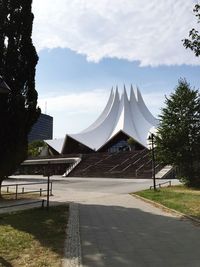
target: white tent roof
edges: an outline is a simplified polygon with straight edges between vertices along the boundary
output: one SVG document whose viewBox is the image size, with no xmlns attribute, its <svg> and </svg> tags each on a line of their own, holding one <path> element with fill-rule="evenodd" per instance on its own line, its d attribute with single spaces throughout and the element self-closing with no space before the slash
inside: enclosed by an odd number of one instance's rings
<svg viewBox="0 0 200 267">
<path fill-rule="evenodd" d="M 67 135 L 88 147 L 94 150 L 98 150 L 120 132 L 123 132 L 145 147 L 148 147 L 147 140 L 148 134 L 151 128 L 157 126 L 158 121 L 151 113 L 146 106 L 143 100 L 141 93 L 138 88 L 137 90 L 136 96 L 133 89 L 131 85 L 130 99 L 128 99 L 125 87 L 120 99 L 119 93 L 117 88 L 114 93 L 112 88 L 109 99 L 105 108 L 101 114 L 96 121 L 83 131 L 77 134 L 67 134 Z M 47 140 L 46 143 L 53 147 L 57 152 L 61 153 L 65 145 L 65 139 L 63 138 L 61 139 Z"/>
</svg>

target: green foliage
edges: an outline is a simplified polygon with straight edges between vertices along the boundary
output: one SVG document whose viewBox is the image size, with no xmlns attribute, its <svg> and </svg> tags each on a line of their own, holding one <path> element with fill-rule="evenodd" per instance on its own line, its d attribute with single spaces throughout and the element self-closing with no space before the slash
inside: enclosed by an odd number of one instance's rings
<svg viewBox="0 0 200 267">
<path fill-rule="evenodd" d="M 0 121 L 1 125 L 0 138 L 0 145 L 1 149 L 0 158 L 0 183 L 5 176 L 12 174 L 19 164 L 26 158 L 28 142 L 27 140 L 27 136 L 32 126 L 36 121 L 40 113 L 40 109 L 37 108 L 37 93 L 35 89 L 35 69 L 38 59 L 36 52 L 31 40 L 33 16 L 31 10 L 32 0 L 0 0 L 0 8 L 1 12 L 0 21 L 0 74 L 11 89 L 11 93 L 7 96 L 0 95 Z"/>
<path fill-rule="evenodd" d="M 200 186 L 200 168 L 199 164 L 200 150 L 200 98 L 197 90 L 192 90 L 189 84 L 184 80 L 179 80 L 178 86 L 176 88 L 174 93 L 170 95 L 170 97 L 165 100 L 166 107 L 162 109 L 162 112 L 160 116 L 160 123 L 158 129 L 158 133 L 156 137 L 156 153 L 159 160 L 166 164 L 171 164 L 176 166 L 180 177 L 184 178 L 185 183 L 192 186 Z"/>
<path fill-rule="evenodd" d="M 28 156 L 35 157 L 39 156 L 41 151 L 41 147 L 42 148 L 46 146 L 45 142 L 40 140 L 36 140 L 36 141 L 31 142 L 33 143 L 28 144 Z"/>
<path fill-rule="evenodd" d="M 130 137 L 127 141 L 130 146 L 132 145 L 136 145 L 134 144 L 136 143 L 134 139 Z"/>
<path fill-rule="evenodd" d="M 193 51 L 197 57 L 200 56 L 200 35 L 199 31 L 193 28 L 189 33 L 189 38 L 191 39 L 184 39 L 183 41 L 183 45 L 187 48 L 185 49 L 189 48 Z M 199 23 L 200 23 L 200 5 L 198 4 L 196 4 L 193 10 L 198 21 L 196 22 Z"/>
<path fill-rule="evenodd" d="M 130 149 L 133 150 L 135 149 L 136 143 L 135 141 L 131 136 L 127 141 L 128 144 Z"/>
</svg>

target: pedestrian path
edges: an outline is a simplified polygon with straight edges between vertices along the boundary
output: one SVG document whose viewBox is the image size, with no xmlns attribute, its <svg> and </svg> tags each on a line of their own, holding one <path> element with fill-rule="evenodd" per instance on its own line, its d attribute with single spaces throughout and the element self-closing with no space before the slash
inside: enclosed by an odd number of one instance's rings
<svg viewBox="0 0 200 267">
<path fill-rule="evenodd" d="M 200 267 L 200 254 L 199 250 L 200 244 L 200 227 L 194 225 L 191 221 L 180 219 L 180 217 L 165 212 L 147 203 L 133 197 L 127 194 L 115 195 L 110 195 L 99 197 L 87 200 L 79 204 L 80 218 L 80 229 L 82 252 L 82 263 L 84 267 L 157 267 Z"/>
</svg>

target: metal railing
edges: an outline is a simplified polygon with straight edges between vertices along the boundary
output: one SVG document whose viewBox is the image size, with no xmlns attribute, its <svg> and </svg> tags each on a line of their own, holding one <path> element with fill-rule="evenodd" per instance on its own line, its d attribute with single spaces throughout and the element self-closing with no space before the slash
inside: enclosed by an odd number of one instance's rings
<svg viewBox="0 0 200 267">
<path fill-rule="evenodd" d="M 68 176 L 71 171 L 80 163 L 82 159 L 80 158 L 76 161 L 74 161 L 76 162 L 72 164 L 66 171 L 63 175 L 63 177 L 64 177 Z"/>
<path fill-rule="evenodd" d="M 37 185 L 45 185 L 48 183 L 44 182 L 39 182 L 41 183 L 36 182 L 32 182 L 30 183 L 25 183 L 11 184 L 7 184 L 1 186 L 3 187 L 1 188 L 6 187 L 6 193 L 2 193 L 2 197 L 4 195 L 15 195 L 15 199 L 18 199 L 18 195 L 21 194 L 39 193 L 40 193 L 40 196 L 42 196 L 42 192 L 46 192 L 49 190 L 47 189 L 40 188 L 39 190 L 28 190 L 28 192 L 26 187 L 26 192 L 24 186 Z M 52 182 L 50 182 L 50 187 L 49 191 L 51 196 L 53 195 L 52 192 Z M 14 187 L 14 190 L 12 191 L 10 191 L 10 187 Z"/>
<path fill-rule="evenodd" d="M 44 208 L 44 206 L 45 200 L 43 199 L 44 200 L 39 200 L 35 201 L 27 202 L 15 204 L 10 205 L 0 206 L 0 209 L 9 208 L 20 206 L 34 204 L 42 202 L 41 203 L 41 207 Z"/>
<path fill-rule="evenodd" d="M 171 186 L 171 181 L 167 181 L 165 182 L 161 182 L 163 183 L 156 184 L 156 188 L 157 187 L 161 188 L 162 186 L 162 185 L 166 184 L 170 184 L 167 186 Z M 150 186 L 150 191 L 153 187 L 154 189 L 154 186 Z"/>
</svg>

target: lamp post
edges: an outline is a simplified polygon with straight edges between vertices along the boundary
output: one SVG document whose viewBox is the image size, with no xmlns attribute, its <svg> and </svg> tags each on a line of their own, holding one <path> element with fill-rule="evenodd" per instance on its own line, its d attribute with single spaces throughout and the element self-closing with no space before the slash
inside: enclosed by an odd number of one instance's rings
<svg viewBox="0 0 200 267">
<path fill-rule="evenodd" d="M 148 139 L 151 143 L 150 142 L 151 146 L 152 160 L 152 173 L 153 185 L 154 191 L 156 190 L 156 186 L 155 173 L 155 152 L 154 150 L 155 146 L 154 148 L 155 142 L 154 144 L 155 139 L 154 141 L 155 135 L 152 133 L 151 132 L 148 138 Z"/>
</svg>

